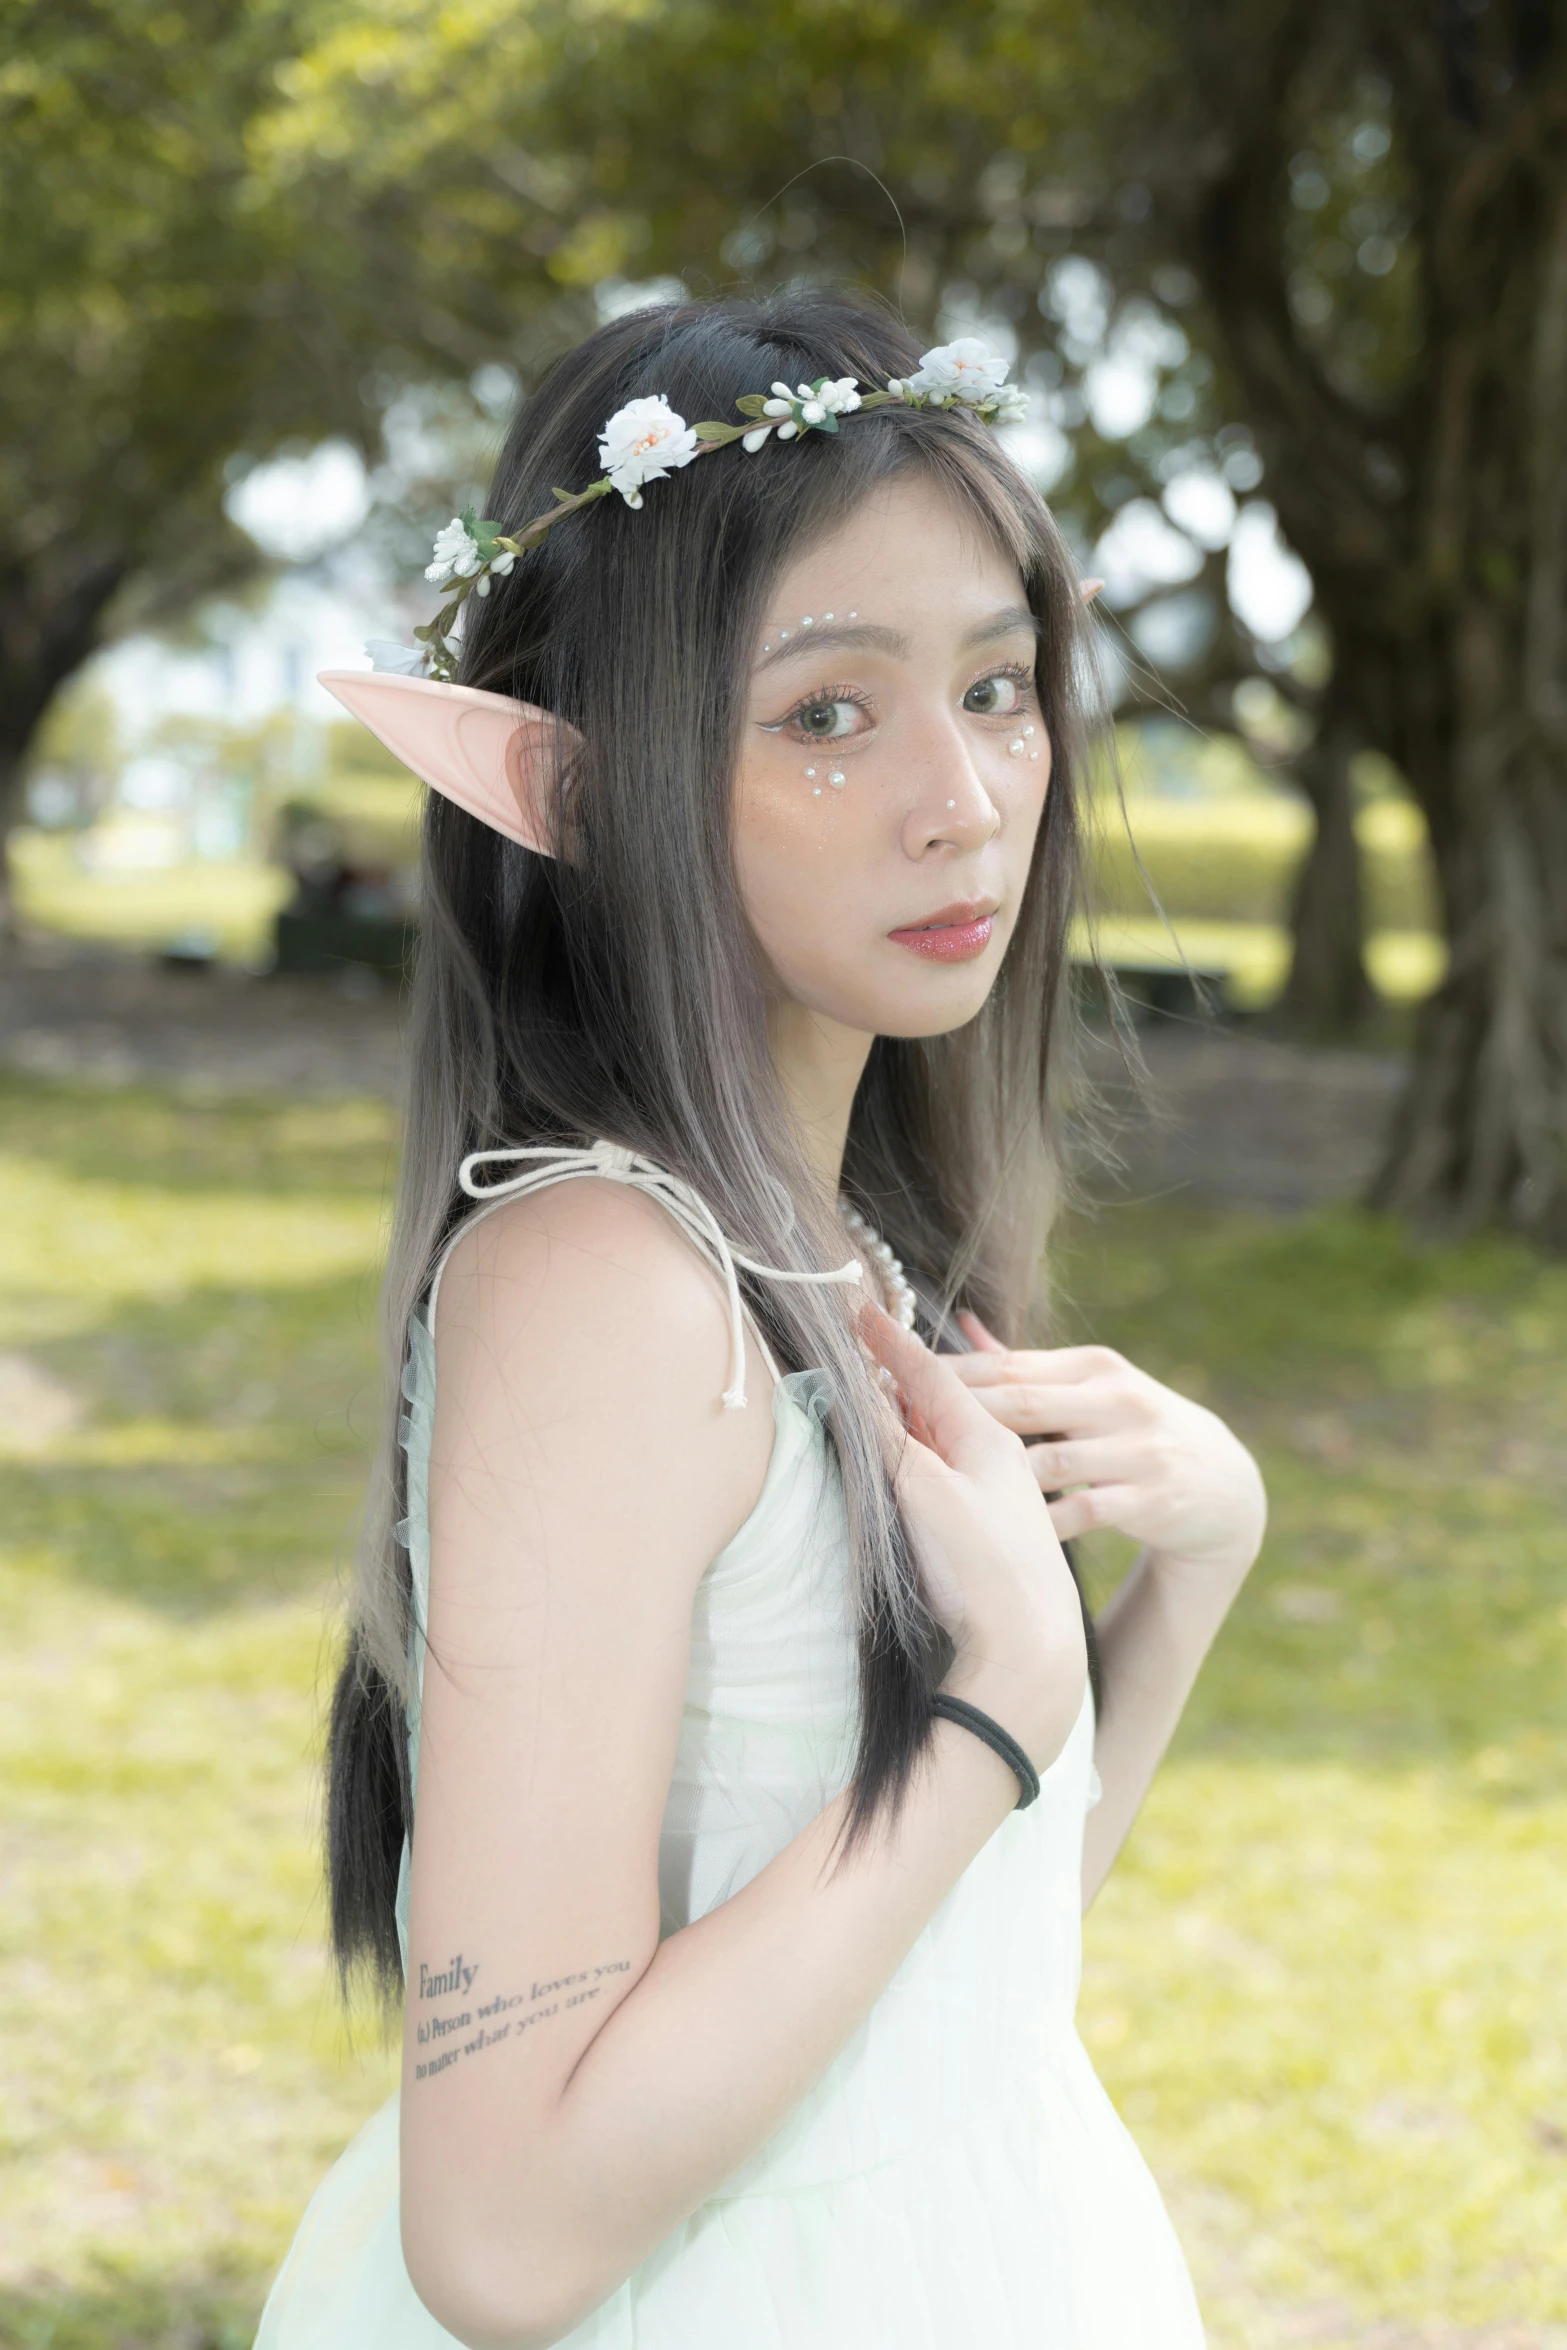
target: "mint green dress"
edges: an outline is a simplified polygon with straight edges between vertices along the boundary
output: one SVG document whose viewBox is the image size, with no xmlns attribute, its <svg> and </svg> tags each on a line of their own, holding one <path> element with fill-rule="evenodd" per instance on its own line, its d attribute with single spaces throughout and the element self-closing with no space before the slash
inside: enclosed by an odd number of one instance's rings
<svg viewBox="0 0 1567 2350">
<path fill-rule="evenodd" d="M 563 2340 L 563 2350 L 1197 2350 L 1204 2338 L 1188 2272 L 1153 2179 L 1097 2078 L 1073 2025 L 1080 1967 L 1080 1873 L 1085 1812 L 1098 1795 L 1088 1698 L 1033 1807 L 1010 1815 L 955 1885 L 849 2044 L 776 2133 Z M 845 1519 L 833 1453 L 825 1437 L 826 1379 L 808 1370 L 775 1380 L 771 1461 L 753 1513 L 705 1571 L 696 1594 L 682 1724 L 660 1841 L 661 1936 L 677 1932 L 745 1886 L 848 1782 L 855 1745 L 857 1670 Z M 399 2242 L 398 2099 L 394 2096 L 358 2133 L 312 2199 L 266 2305 L 255 2350 L 458 2350 L 411 2288 Z M 404 1380 L 409 1549 L 419 1623 L 429 1589 L 428 1476 L 436 1378 L 432 1301 L 414 1316 Z M 571 1174 L 612 1174 L 669 1201 L 663 1189 L 583 1154 Z M 408 1854 L 405 1846 L 398 1912 L 406 1958 Z"/>
</svg>

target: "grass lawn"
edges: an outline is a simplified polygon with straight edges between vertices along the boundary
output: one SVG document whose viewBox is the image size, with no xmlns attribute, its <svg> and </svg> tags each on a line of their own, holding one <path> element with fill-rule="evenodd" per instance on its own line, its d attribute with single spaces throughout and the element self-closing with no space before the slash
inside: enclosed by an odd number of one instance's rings
<svg viewBox="0 0 1567 2350">
<path fill-rule="evenodd" d="M 1164 2183 L 1194 2259 L 1215 2345 L 1554 2343 L 1567 2320 L 1567 2029 L 1560 1857 L 1567 1835 L 1561 1693 L 1567 1657 L 1566 1273 L 1500 1244 L 1429 1250 L 1349 1214 L 1286 1226 L 1166 1205 L 1113 1211 L 1074 1235 L 1063 1268 L 1073 1319 L 1224 1408 L 1263 1454 L 1275 1508 L 1269 1544 L 1125 1858 L 1089 1920 L 1082 2025 L 1095 2058 Z M 37 2350 L 244 2349 L 270 2272 L 320 2171 L 391 2084 L 391 2059 L 339 2020 L 325 1964 L 314 1771 L 336 1593 L 376 1406 L 371 1319 L 392 1135 L 378 1105 L 224 1105 L 0 1082 L 0 1739 L 0 1994 L 8 2027 L 0 2126 L 0 2343 Z"/>
<path fill-rule="evenodd" d="M 1260 1455 L 1270 1489 L 1271 1527 L 1261 1561 L 1201 1680 L 1172 1757 L 1088 1925 L 1081 2030 L 1163 2183 L 1189 2242 L 1215 2344 L 1561 2344 L 1567 2315 L 1567 1927 L 1561 1860 L 1567 1837 L 1567 1387 L 1567 1272 L 1499 1242 L 1425 1249 L 1375 1220 L 1344 1212 L 1287 1225 L 1169 1207 L 1108 1212 L 1064 1268 L 1079 1323 L 1229 1416 Z"/>
</svg>

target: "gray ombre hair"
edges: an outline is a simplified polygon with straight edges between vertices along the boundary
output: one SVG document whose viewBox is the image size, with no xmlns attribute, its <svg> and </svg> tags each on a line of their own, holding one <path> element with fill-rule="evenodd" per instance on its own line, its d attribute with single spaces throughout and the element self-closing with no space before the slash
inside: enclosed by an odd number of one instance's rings
<svg viewBox="0 0 1567 2350">
<path fill-rule="evenodd" d="M 1037 683 L 1055 762 L 1030 879 L 1001 973 L 981 1014 L 951 1035 L 876 1041 L 852 1111 L 843 1189 L 889 1240 L 915 1280 L 932 1337 L 961 1302 L 1016 1339 L 1036 1298 L 1046 1231 L 1060 1189 L 1051 1125 L 1077 867 L 1088 660 L 1073 563 L 1039 495 L 985 428 L 965 413 L 891 408 L 755 456 L 725 450 L 652 487 L 640 512 L 612 498 L 560 526 L 469 614 L 461 681 L 540 704 L 578 731 L 556 824 L 570 823 L 570 861 L 516 847 L 433 793 L 424 814 L 424 925 L 414 984 L 406 1134 L 383 1303 L 389 1398 L 330 1731 L 328 1833 L 333 1942 L 344 1973 L 363 1962 L 392 1996 L 401 1976 L 393 1907 L 402 1842 L 414 1819 L 407 1756 L 411 1590 L 408 1557 L 394 1530 L 403 1513 L 397 1394 L 410 1316 L 468 1205 L 456 1181 L 462 1156 L 483 1146 L 612 1140 L 645 1154 L 694 1186 L 737 1248 L 764 1263 L 819 1271 L 842 1261 L 842 1234 L 803 1159 L 767 1041 L 765 975 L 734 877 L 730 815 L 751 663 L 770 594 L 785 565 L 879 485 L 914 468 L 937 480 L 1017 566 L 1041 628 Z M 634 397 L 662 392 L 686 418 L 730 418 L 740 394 L 823 376 L 877 383 L 912 371 L 920 353 L 899 321 L 865 300 L 796 292 L 771 299 L 689 302 L 617 318 L 568 354 L 520 410 L 498 464 L 487 511 L 513 531 L 600 471 L 595 442 L 606 418 Z M 926 1605 L 890 1487 L 872 1376 L 837 1292 L 753 1283 L 748 1302 L 785 1367 L 824 1369 L 833 1398 L 827 1420 L 847 1509 L 858 1610 L 860 1724 L 846 1851 L 900 1799 L 931 1729 L 927 1700 L 951 1653 Z"/>
</svg>

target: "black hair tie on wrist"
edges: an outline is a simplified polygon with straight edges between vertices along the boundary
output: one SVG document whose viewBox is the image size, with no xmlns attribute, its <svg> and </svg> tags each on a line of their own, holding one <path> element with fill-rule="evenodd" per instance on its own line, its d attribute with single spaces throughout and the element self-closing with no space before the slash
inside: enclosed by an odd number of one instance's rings
<svg viewBox="0 0 1567 2350">
<path fill-rule="evenodd" d="M 1011 1767 L 1019 1780 L 1021 1791 L 1016 1808 L 1027 1808 L 1040 1793 L 1040 1778 L 1025 1750 L 1006 1730 L 989 1715 L 961 1698 L 939 1691 L 931 1700 L 931 1711 L 970 1730 Z"/>
</svg>

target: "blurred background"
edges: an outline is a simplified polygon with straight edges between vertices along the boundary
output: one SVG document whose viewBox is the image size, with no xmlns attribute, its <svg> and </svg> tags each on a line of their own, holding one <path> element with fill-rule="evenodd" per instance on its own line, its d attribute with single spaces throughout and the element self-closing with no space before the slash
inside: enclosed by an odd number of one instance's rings
<svg viewBox="0 0 1567 2350">
<path fill-rule="evenodd" d="M 1545 2350 L 1567 2344 L 1567 1973 L 1562 1911 L 1567 1538 L 1567 18 L 1548 0 L 783 0 L 745 11 L 711 0 L 11 0 L 0 22 L 0 1470 L 0 1879 L 0 2343 L 68 2350 L 240 2350 L 308 2192 L 395 2075 L 369 2016 L 343 2020 L 326 1965 L 315 1761 L 377 1389 L 372 1311 L 396 1141 L 402 973 L 418 945 L 417 788 L 312 682 L 430 613 L 420 574 L 435 529 L 483 488 L 514 403 L 593 322 L 652 299 L 813 279 L 876 287 L 928 341 L 975 332 L 1012 356 L 1031 409 L 1009 435 L 1102 595 L 1125 800 L 1102 784 L 1081 949 L 1119 974 L 1149 1074 L 1139 1091 L 1101 1020 L 1089 1049 L 1115 1148 L 1053 1244 L 1059 1335 L 1100 1337 L 1227 1413 L 1263 1459 L 1274 1503 L 1269 1543 L 1123 1861 L 1087 1923 L 1082 2031 L 1174 2208 L 1220 2350 Z"/>
</svg>

